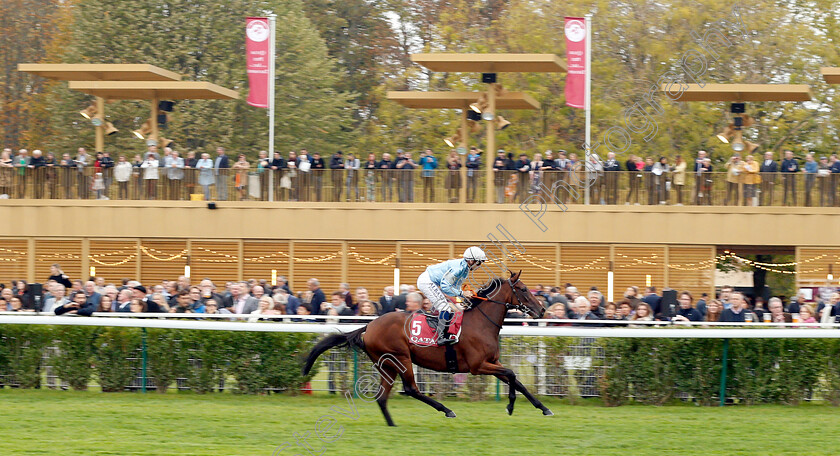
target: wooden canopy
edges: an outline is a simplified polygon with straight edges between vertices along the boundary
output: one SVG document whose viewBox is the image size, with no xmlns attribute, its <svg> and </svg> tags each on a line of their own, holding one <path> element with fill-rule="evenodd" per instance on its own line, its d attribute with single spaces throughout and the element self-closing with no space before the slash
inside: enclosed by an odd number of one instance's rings
<svg viewBox="0 0 840 456">
<path fill-rule="evenodd" d="M 100 81 L 178 81 L 182 79 L 179 74 L 148 64 L 18 64 L 18 71 L 37 75 L 49 79 L 67 81 L 85 81 L 89 80 Z"/>
<path fill-rule="evenodd" d="M 386 94 L 388 99 L 409 108 L 420 109 L 462 109 L 479 99 L 484 93 L 480 92 L 424 92 L 402 91 L 390 91 Z M 539 109 L 541 104 L 528 94 L 520 92 L 510 92 L 496 98 L 496 109 Z"/>
<path fill-rule="evenodd" d="M 470 54 L 448 53 L 423 53 L 410 55 L 412 61 L 437 72 L 478 72 L 485 73 L 508 72 L 566 72 L 566 66 L 559 56 L 552 54 Z"/>
<path fill-rule="evenodd" d="M 825 81 L 830 84 L 840 84 L 840 67 L 824 67 L 820 70 Z"/>
<path fill-rule="evenodd" d="M 678 97 L 674 101 L 688 102 L 695 101 L 718 102 L 716 101 L 733 102 L 787 101 L 807 101 L 812 98 L 809 86 L 804 84 L 705 84 L 702 88 L 697 84 L 688 84 L 688 88 Z M 661 90 L 667 92 L 668 85 L 663 84 Z M 674 90 L 678 87 L 675 83 Z"/>
<path fill-rule="evenodd" d="M 121 99 L 142 100 L 168 100 L 191 99 L 222 99 L 227 100 L 238 99 L 238 92 L 207 82 L 179 81 L 71 81 L 68 88 L 106 99 L 115 100 Z"/>
</svg>

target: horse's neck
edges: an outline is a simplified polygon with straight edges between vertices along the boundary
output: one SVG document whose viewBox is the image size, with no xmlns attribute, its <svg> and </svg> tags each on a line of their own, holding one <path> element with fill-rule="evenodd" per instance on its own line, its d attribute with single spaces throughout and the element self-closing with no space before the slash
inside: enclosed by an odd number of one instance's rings
<svg viewBox="0 0 840 456">
<path fill-rule="evenodd" d="M 478 303 L 475 309 L 469 313 L 473 314 L 473 319 L 481 325 L 482 323 L 489 328 L 490 331 L 499 332 L 507 312 L 506 306 L 488 301 Z M 491 324 L 491 320 L 495 325 Z"/>
</svg>

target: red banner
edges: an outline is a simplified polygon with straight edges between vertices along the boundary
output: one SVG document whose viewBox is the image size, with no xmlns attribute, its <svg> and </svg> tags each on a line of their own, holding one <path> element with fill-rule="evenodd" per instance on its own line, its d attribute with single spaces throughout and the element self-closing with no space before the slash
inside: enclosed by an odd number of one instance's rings
<svg viewBox="0 0 840 456">
<path fill-rule="evenodd" d="M 249 81 L 249 92 L 247 101 L 249 105 L 261 108 L 268 108 L 270 45 L 270 31 L 268 19 L 263 17 L 248 17 L 246 24 L 246 70 Z"/>
<path fill-rule="evenodd" d="M 565 90 L 566 104 L 571 107 L 585 109 L 586 47 L 586 23 L 584 18 L 565 17 L 565 31 L 567 50 L 567 74 Z"/>
</svg>

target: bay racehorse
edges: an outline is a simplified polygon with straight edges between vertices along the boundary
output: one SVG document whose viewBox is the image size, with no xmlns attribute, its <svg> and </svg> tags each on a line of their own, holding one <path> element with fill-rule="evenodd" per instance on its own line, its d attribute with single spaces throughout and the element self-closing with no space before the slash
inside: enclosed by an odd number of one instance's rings
<svg viewBox="0 0 840 456">
<path fill-rule="evenodd" d="M 492 375 L 509 385 L 509 403 L 506 408 L 509 414 L 513 413 L 516 391 L 520 392 L 545 415 L 549 416 L 554 414 L 528 391 L 512 370 L 499 364 L 500 352 L 499 334 L 508 309 L 516 309 L 534 318 L 541 318 L 546 310 L 520 280 L 521 271 L 506 278 L 494 278 L 479 289 L 474 297 L 469 299 L 463 318 L 460 339 L 453 347 L 457 356 L 457 372 L 479 375 Z M 412 313 L 390 312 L 372 321 L 364 327 L 348 333 L 330 335 L 318 342 L 308 355 L 302 371 L 306 376 L 319 356 L 333 347 L 347 346 L 365 352 L 380 372 L 380 383 L 376 400 L 389 426 L 395 426 L 387 407 L 387 401 L 393 382 L 397 375 L 401 378 L 406 394 L 427 404 L 451 418 L 455 417 L 454 412 L 439 402 L 419 392 L 415 380 L 412 364 L 436 371 L 447 372 L 445 347 L 426 347 L 411 343 L 405 329 Z M 386 358 L 393 360 L 389 362 L 379 362 Z"/>
</svg>

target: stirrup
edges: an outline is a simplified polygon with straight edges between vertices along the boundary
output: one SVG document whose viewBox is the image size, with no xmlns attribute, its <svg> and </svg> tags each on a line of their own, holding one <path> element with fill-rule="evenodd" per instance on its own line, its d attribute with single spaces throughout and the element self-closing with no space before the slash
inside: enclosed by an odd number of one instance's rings
<svg viewBox="0 0 840 456">
<path fill-rule="evenodd" d="M 439 346 L 447 345 L 452 344 L 458 342 L 457 336 L 449 333 L 450 321 L 439 319 L 437 331 L 438 331 L 436 343 Z"/>
</svg>

